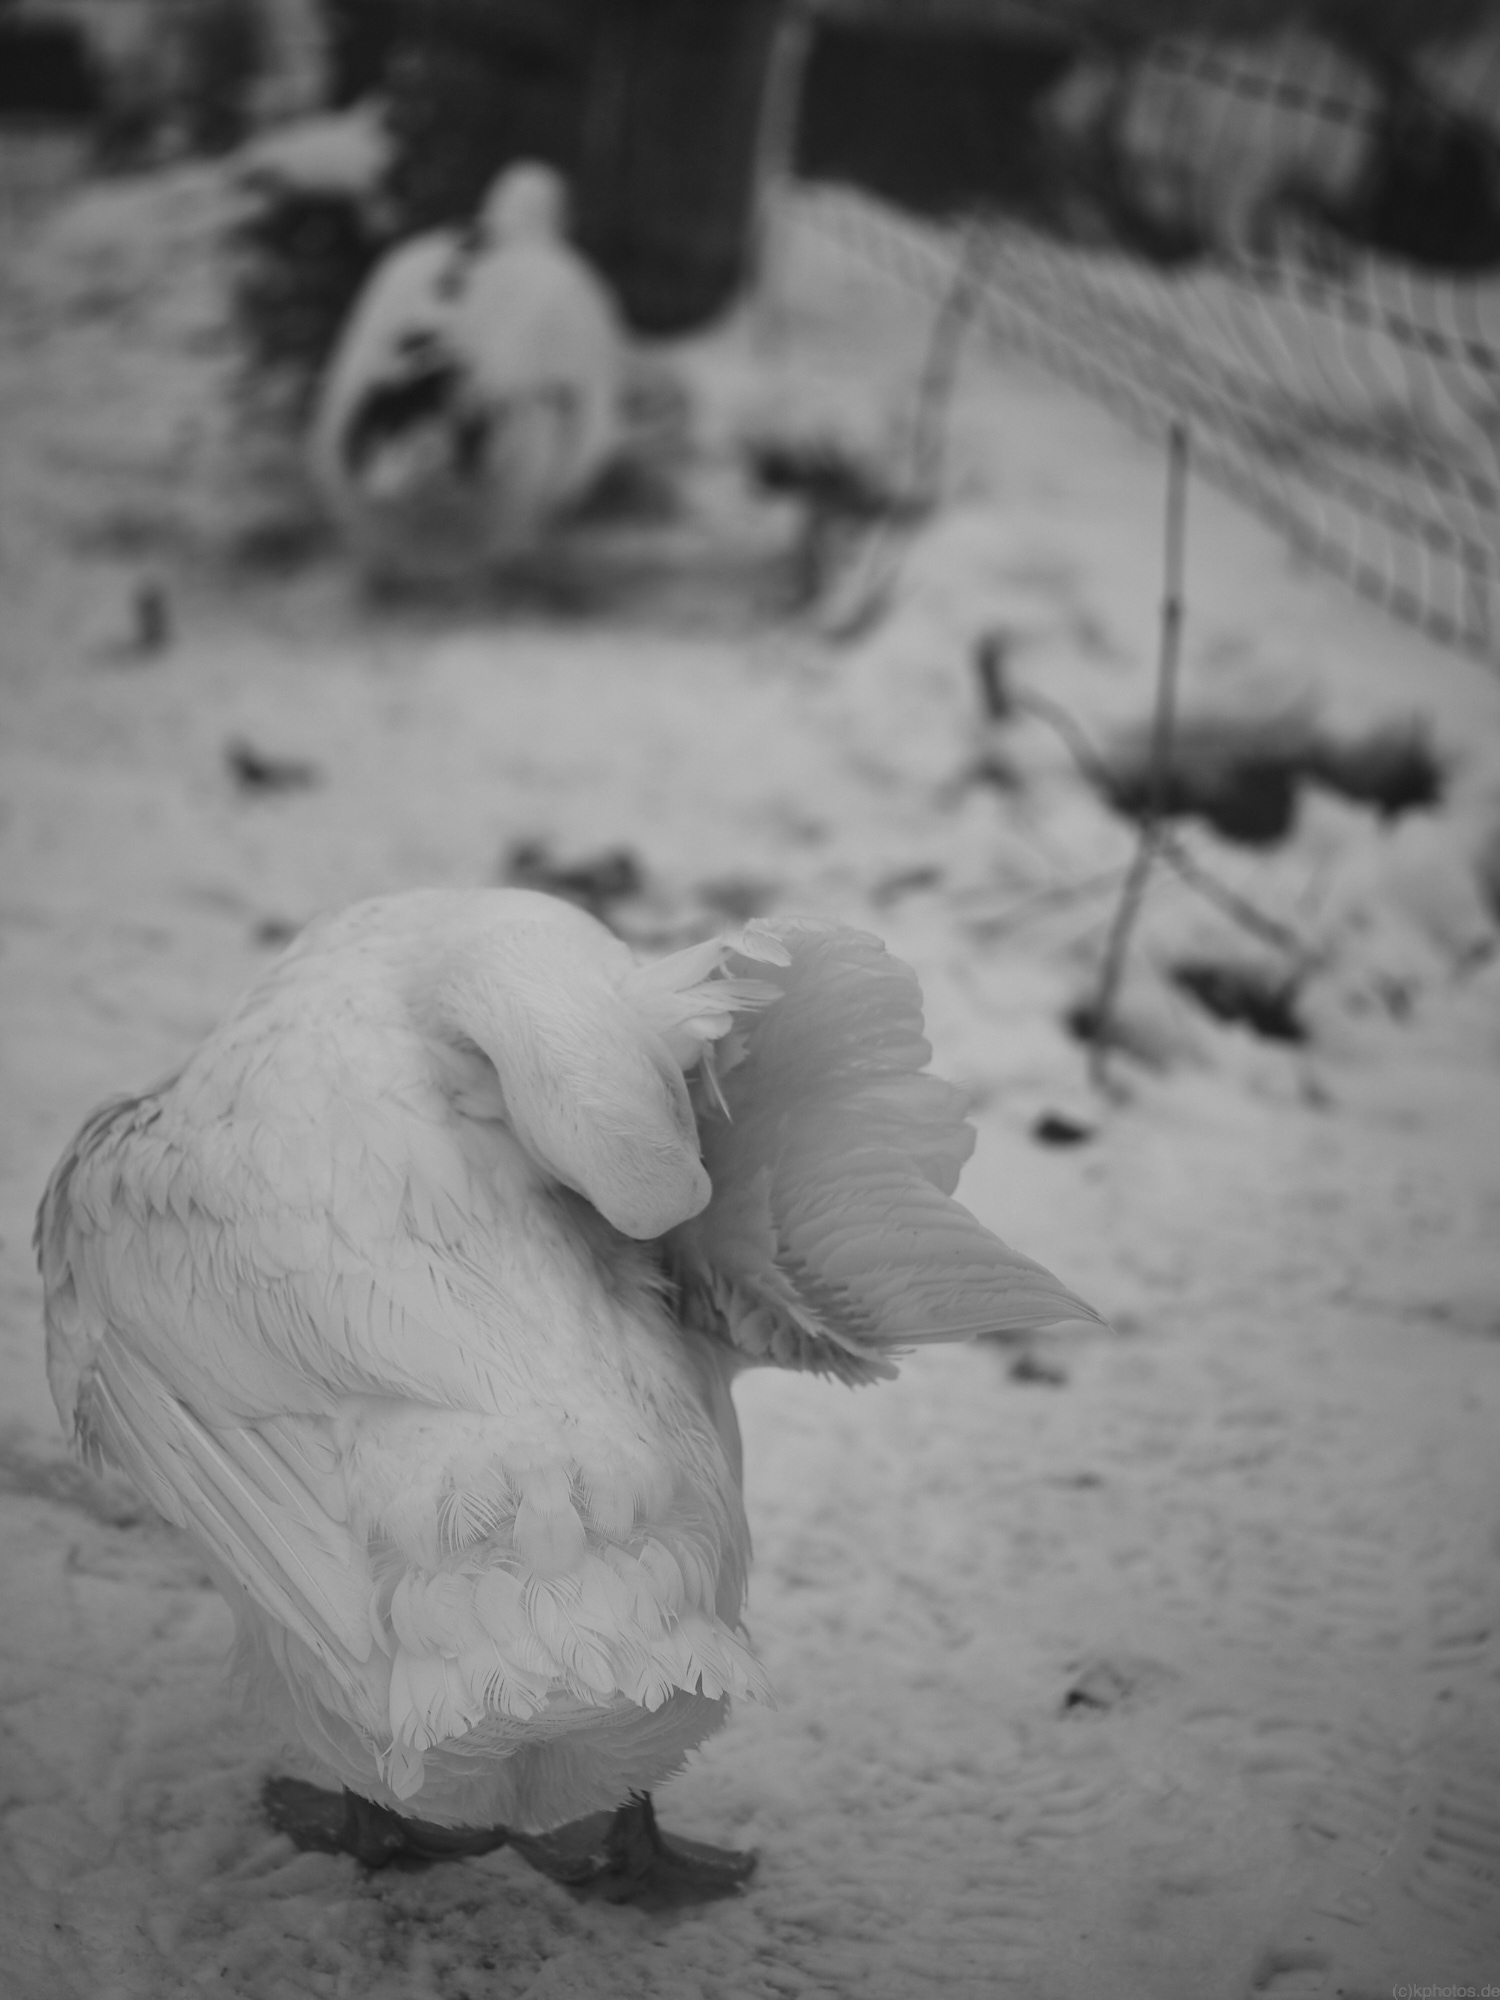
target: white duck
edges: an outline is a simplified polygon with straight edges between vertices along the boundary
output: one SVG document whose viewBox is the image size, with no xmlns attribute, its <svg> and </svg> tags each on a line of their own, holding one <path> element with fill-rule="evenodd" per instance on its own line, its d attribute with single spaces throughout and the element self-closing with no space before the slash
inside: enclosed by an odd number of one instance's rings
<svg viewBox="0 0 1500 2000">
<path fill-rule="evenodd" d="M 589 490 L 620 445 L 624 341 L 612 303 L 599 279 L 566 240 L 566 195 L 560 178 L 547 167 L 522 162 L 497 178 L 471 231 L 433 230 L 397 247 L 380 265 L 353 310 L 320 392 L 311 441 L 311 469 L 326 506 L 367 569 L 380 576 L 416 577 L 471 573 L 526 552 Z"/>
<path fill-rule="evenodd" d="M 38 1214 L 51 1387 L 64 1423 L 91 1462 L 113 1464 L 198 1545 L 237 1615 L 237 1663 L 261 1712 L 347 1787 L 344 1800 L 291 1780 L 270 1788 L 272 1816 L 304 1845 L 349 1848 L 366 1861 L 513 1843 L 561 1880 L 604 1878 L 607 1892 L 717 1893 L 744 1878 L 754 1858 L 665 1840 L 644 1796 L 725 1720 L 730 1697 L 765 1698 L 768 1684 L 739 1624 L 749 1557 L 731 1379 L 757 1361 L 869 1381 L 907 1344 L 1098 1318 L 1044 1269 L 1011 1251 L 948 1196 L 974 1141 L 956 1090 L 928 1074 L 917 979 L 870 935 L 805 919 L 760 925 L 646 965 L 591 916 L 535 891 L 413 892 L 363 903 L 311 925 L 171 1081 L 98 1109 L 63 1155 Z"/>
</svg>

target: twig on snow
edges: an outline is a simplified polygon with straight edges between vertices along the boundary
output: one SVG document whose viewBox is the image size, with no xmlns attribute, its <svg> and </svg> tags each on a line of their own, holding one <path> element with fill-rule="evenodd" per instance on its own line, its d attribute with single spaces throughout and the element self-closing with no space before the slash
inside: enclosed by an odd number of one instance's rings
<svg viewBox="0 0 1500 2000">
<path fill-rule="evenodd" d="M 1157 851 L 1162 861 L 1172 868 L 1186 884 L 1250 932 L 1300 961 L 1309 958 L 1309 947 L 1291 927 L 1269 915 L 1240 892 L 1224 882 L 1195 857 L 1164 815 L 1157 823 Z M 978 662 L 987 710 L 993 717 L 1009 710 L 1029 712 L 1047 723 L 1069 751 L 1078 769 L 1103 796 L 1109 792 L 1108 770 L 1102 757 L 1074 716 L 1050 697 L 1025 687 L 998 687 L 995 659 L 987 656 Z"/>
<path fill-rule="evenodd" d="M 1014 899 L 997 912 L 964 919 L 964 929 L 978 942 L 992 942 L 1049 910 L 1063 907 L 1118 886 L 1125 871 L 1119 868 L 1111 868 L 1073 881 L 1041 886 Z"/>
<path fill-rule="evenodd" d="M 1184 882 L 1244 928 L 1298 961 L 1308 961 L 1312 955 L 1305 941 L 1288 926 L 1264 913 L 1255 904 L 1207 870 L 1191 853 L 1174 830 L 1163 826 L 1159 834 L 1159 851 L 1164 862 L 1175 870 Z"/>
</svg>

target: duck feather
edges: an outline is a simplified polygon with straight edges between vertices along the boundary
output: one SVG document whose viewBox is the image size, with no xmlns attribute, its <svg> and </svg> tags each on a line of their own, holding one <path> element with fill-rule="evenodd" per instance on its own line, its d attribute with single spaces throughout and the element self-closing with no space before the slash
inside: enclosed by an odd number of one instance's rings
<svg viewBox="0 0 1500 2000">
<path fill-rule="evenodd" d="M 194 1537 L 237 1612 L 239 1666 L 265 1715 L 353 1788 L 438 1821 L 539 1831 L 659 1781 L 723 1718 L 728 1698 L 769 1699 L 768 1681 L 739 1629 L 749 1552 L 729 1381 L 737 1365 L 760 1359 L 868 1380 L 909 1343 L 1093 1315 L 1051 1276 L 1005 1248 L 949 1197 L 973 1140 L 958 1093 L 928 1075 L 916 978 L 864 933 L 805 921 L 756 926 L 648 966 L 584 913 L 530 891 L 425 892 L 368 903 L 311 926 L 176 1077 L 94 1113 L 59 1162 L 37 1217 L 53 1395 L 81 1450 L 121 1467 L 159 1511 Z"/>
</svg>

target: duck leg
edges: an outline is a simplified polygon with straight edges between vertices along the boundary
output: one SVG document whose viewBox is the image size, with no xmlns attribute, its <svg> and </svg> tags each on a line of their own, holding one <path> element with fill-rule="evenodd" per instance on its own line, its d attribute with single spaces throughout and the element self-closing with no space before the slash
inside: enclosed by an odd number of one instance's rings
<svg viewBox="0 0 1500 2000">
<path fill-rule="evenodd" d="M 649 1794 L 635 1794 L 617 1811 L 597 1813 L 542 1835 L 510 1834 L 510 1844 L 532 1867 L 570 1888 L 595 1891 L 605 1902 L 640 1902 L 645 1907 L 665 1908 L 711 1900 L 741 1889 L 757 1865 L 757 1855 L 666 1835 L 658 1825 Z"/>
<path fill-rule="evenodd" d="M 636 1901 L 647 1907 L 668 1908 L 710 1900 L 739 1890 L 755 1869 L 758 1855 L 666 1835 L 659 1828 L 649 1794 L 636 1794 L 617 1810 L 596 1813 L 540 1835 L 518 1834 L 503 1828 L 449 1828 L 405 1816 L 348 1790 L 337 1794 L 292 1777 L 268 1779 L 261 1795 L 269 1822 L 304 1851 L 350 1854 L 366 1868 L 426 1866 L 436 1861 L 482 1854 L 508 1844 L 531 1866 L 566 1888 L 595 1893 L 606 1902 Z"/>
<path fill-rule="evenodd" d="M 402 1815 L 346 1789 L 339 1794 L 293 1778 L 272 1778 L 263 1787 L 262 1800 L 269 1822 L 304 1851 L 352 1854 L 365 1868 L 376 1869 L 397 1861 L 407 1866 L 425 1866 L 437 1860 L 483 1854 L 506 1844 L 510 1837 L 504 1828 L 449 1828 Z"/>
</svg>

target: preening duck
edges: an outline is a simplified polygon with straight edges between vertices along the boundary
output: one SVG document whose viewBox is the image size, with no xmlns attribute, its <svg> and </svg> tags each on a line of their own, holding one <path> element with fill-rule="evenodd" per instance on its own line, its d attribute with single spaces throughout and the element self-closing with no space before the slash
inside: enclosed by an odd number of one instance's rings
<svg viewBox="0 0 1500 2000">
<path fill-rule="evenodd" d="M 561 1880 L 604 1878 L 611 1892 L 717 1893 L 742 1879 L 752 1859 L 666 1839 L 647 1795 L 725 1720 L 731 1698 L 766 1699 L 768 1682 L 740 1624 L 749 1558 L 731 1380 L 755 1363 L 828 1372 L 854 1384 L 890 1374 L 903 1347 L 1098 1317 L 1047 1271 L 1007 1247 L 950 1197 L 973 1141 L 959 1091 L 929 1074 L 917 978 L 867 933 L 807 919 L 763 923 L 649 963 L 580 909 L 530 890 L 416 892 L 362 903 L 311 925 L 169 1082 L 96 1110 L 58 1163 L 37 1217 L 52 1391 L 64 1424 L 89 1462 L 116 1467 L 199 1547 L 236 1615 L 236 1666 L 265 1721 L 345 1787 L 343 1798 L 284 1780 L 269 1795 L 275 1819 L 305 1845 L 348 1848 L 367 1860 L 512 1843 Z"/>
</svg>

